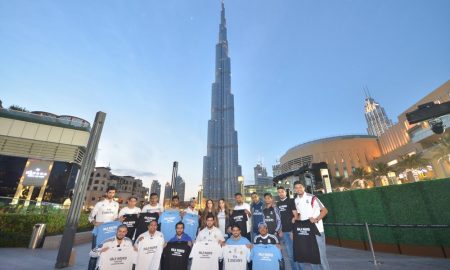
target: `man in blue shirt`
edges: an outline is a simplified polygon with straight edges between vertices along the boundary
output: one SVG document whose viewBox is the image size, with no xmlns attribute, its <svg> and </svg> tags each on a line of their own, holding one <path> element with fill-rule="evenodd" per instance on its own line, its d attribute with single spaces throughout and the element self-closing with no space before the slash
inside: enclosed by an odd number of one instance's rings
<svg viewBox="0 0 450 270">
<path fill-rule="evenodd" d="M 179 210 L 178 203 L 179 201 L 178 196 L 173 196 L 172 201 L 171 208 L 165 210 L 161 215 L 158 221 L 159 224 L 161 224 L 161 232 L 163 233 L 165 241 L 168 242 L 171 238 L 176 232 L 176 224 L 181 221 L 180 211 Z"/>
<path fill-rule="evenodd" d="M 192 246 L 192 239 L 188 234 L 184 233 L 184 225 L 182 222 L 178 222 L 176 225 L 176 232 L 175 236 L 171 238 L 168 242 L 188 242 L 188 246 Z"/>
<path fill-rule="evenodd" d="M 238 225 L 233 225 L 231 229 L 232 233 L 232 236 L 226 240 L 226 244 L 229 245 L 246 245 L 249 249 L 252 246 L 250 242 L 247 238 L 241 236 L 241 230 Z"/>
<path fill-rule="evenodd" d="M 263 214 L 264 204 L 262 200 L 261 200 L 256 192 L 251 193 L 252 204 L 251 205 L 252 221 L 251 240 L 253 241 L 255 237 L 258 233 L 258 224 L 259 224 L 264 221 L 263 220 Z"/>
</svg>

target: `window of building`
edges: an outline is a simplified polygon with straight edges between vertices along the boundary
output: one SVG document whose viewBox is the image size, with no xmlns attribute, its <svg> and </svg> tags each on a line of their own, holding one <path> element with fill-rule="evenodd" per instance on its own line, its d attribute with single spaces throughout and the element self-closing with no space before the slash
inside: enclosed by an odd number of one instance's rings
<svg viewBox="0 0 450 270">
<path fill-rule="evenodd" d="M 94 184 L 98 184 L 99 182 L 99 180 L 95 180 L 94 183 Z"/>
<path fill-rule="evenodd" d="M 97 186 L 94 186 L 93 189 L 95 191 L 97 191 L 98 187 L 97 189 Z"/>
<path fill-rule="evenodd" d="M 100 177 L 101 176 L 99 172 L 98 174 L 97 172 L 96 177 Z"/>
<path fill-rule="evenodd" d="M 92 196 L 91 201 L 95 201 L 95 197 L 93 197 Z"/>
</svg>

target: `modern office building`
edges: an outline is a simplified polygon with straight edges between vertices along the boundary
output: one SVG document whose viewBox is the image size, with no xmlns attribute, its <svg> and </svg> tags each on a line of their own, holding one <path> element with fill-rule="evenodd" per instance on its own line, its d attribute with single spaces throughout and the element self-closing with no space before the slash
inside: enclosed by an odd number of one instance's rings
<svg viewBox="0 0 450 270">
<path fill-rule="evenodd" d="M 158 180 L 153 180 L 151 186 L 150 191 L 150 195 L 151 193 L 155 193 L 159 196 L 157 197 L 160 197 L 161 191 L 161 185 Z"/>
<path fill-rule="evenodd" d="M 238 176 L 242 175 L 240 166 L 238 163 L 238 135 L 234 123 L 234 97 L 231 91 L 231 79 L 230 58 L 228 55 L 228 47 L 227 32 L 224 3 L 222 1 L 221 20 L 219 28 L 219 40 L 216 46 L 215 75 L 215 80 L 212 86 L 211 118 L 208 122 L 207 153 L 203 160 L 203 178 L 204 198 L 218 199 L 223 198 L 232 199 L 239 188 Z"/>
<path fill-rule="evenodd" d="M 13 109 L 0 108 L 0 196 L 10 198 L 13 204 L 21 203 L 25 204 L 47 202 L 62 204 L 66 198 L 70 198 L 87 144 L 90 130 L 89 122 L 74 116 L 60 115 L 39 111 L 31 112 L 12 106 Z"/>
<path fill-rule="evenodd" d="M 148 200 L 149 188 L 143 186 L 143 183 L 141 179 L 137 179 L 132 176 L 121 176 L 113 174 L 110 167 L 96 167 L 90 176 L 86 194 L 84 208 L 89 209 L 95 206 L 96 202 L 100 200 L 106 193 L 107 188 L 110 186 L 116 187 L 116 198 L 120 204 L 124 205 L 129 197 L 133 196 L 138 198 L 138 205 L 142 205 Z"/>
<path fill-rule="evenodd" d="M 366 121 L 368 126 L 367 130 L 369 135 L 371 135 L 379 137 L 390 128 L 393 124 L 391 120 L 388 117 L 383 107 L 378 103 L 369 95 L 365 99 L 365 103 L 364 108 Z"/>
<path fill-rule="evenodd" d="M 169 182 L 168 181 L 165 185 L 164 194 L 164 203 L 166 203 L 166 201 L 170 201 L 172 197 L 172 188 Z"/>
<path fill-rule="evenodd" d="M 185 200 L 185 182 L 182 177 L 178 175 L 176 178 L 175 183 L 176 183 L 175 188 L 176 195 L 178 195 L 181 202 Z"/>
</svg>

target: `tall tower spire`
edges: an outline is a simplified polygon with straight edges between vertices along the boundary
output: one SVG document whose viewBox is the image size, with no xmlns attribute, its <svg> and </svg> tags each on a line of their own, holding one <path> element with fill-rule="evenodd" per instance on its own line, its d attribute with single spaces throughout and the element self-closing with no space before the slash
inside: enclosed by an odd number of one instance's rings
<svg viewBox="0 0 450 270">
<path fill-rule="evenodd" d="M 221 19 L 219 29 L 219 39 L 216 45 L 215 64 L 215 80 L 212 85 L 211 108 L 211 118 L 208 122 L 208 131 L 207 154 L 203 160 L 203 186 L 205 198 L 216 199 L 224 198 L 229 199 L 233 198 L 234 194 L 239 191 L 239 187 L 238 176 L 242 175 L 240 166 L 238 163 L 238 145 L 237 134 L 234 123 L 234 97 L 231 91 L 231 80 L 230 59 L 228 55 L 228 45 L 224 3 L 222 0 Z"/>
<path fill-rule="evenodd" d="M 369 135 L 373 135 L 378 137 L 391 127 L 393 123 L 391 119 L 389 119 L 383 107 L 372 98 L 368 89 L 366 87 L 366 95 L 364 108 L 366 121 L 368 126 L 367 130 Z"/>
</svg>

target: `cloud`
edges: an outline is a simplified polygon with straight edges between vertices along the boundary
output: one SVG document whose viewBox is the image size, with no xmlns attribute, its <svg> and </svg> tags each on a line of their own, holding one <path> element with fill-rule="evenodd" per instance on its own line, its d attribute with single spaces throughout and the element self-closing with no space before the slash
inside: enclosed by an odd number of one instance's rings
<svg viewBox="0 0 450 270">
<path fill-rule="evenodd" d="M 124 176 L 133 176 L 137 178 L 146 177 L 152 177 L 156 176 L 156 174 L 152 172 L 148 171 L 137 170 L 133 169 L 112 169 L 113 173 L 116 174 Z"/>
</svg>

